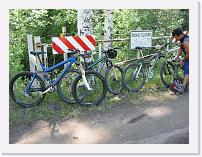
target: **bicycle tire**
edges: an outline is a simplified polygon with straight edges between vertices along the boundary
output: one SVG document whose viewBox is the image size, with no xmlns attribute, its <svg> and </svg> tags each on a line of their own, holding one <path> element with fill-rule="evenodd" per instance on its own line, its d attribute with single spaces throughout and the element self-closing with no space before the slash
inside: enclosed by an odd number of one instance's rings
<svg viewBox="0 0 202 157">
<path fill-rule="evenodd" d="M 101 104 L 101 103 L 104 99 L 106 95 L 107 90 L 106 83 L 106 82 L 103 76 L 100 74 L 94 71 L 86 71 L 85 74 L 87 80 L 90 86 L 93 90 L 91 91 L 87 90 L 83 82 L 82 83 L 82 75 L 80 74 L 76 77 L 72 84 L 72 94 L 74 98 L 74 99 L 79 105 L 84 106 L 95 106 Z M 85 97 L 90 94 L 88 92 L 92 92 L 92 93 L 90 96 L 90 99 L 94 98 L 97 99 L 93 101 L 91 100 L 93 102 L 84 102 L 84 98 L 85 99 L 89 99 Z M 83 90 L 84 90 L 85 96 L 82 95 L 82 97 L 79 96 L 79 91 L 78 87 L 79 88 Z M 96 77 L 98 80 L 90 78 L 91 75 Z M 99 88 L 98 89 L 100 83 L 102 89 L 101 91 Z M 94 95 L 95 93 L 95 97 L 92 96 L 93 93 Z M 95 89 L 97 88 L 98 88 L 96 92 Z M 80 81 L 81 79 L 81 82 L 78 81 Z M 90 100 L 86 100 L 88 101 Z M 99 81 L 101 82 L 98 82 Z"/>
<path fill-rule="evenodd" d="M 175 72 L 175 68 L 172 62 L 168 61 L 164 61 L 161 65 L 160 70 L 160 77 L 162 82 L 165 87 L 169 87 L 170 84 L 173 83 L 173 75 Z M 167 77 L 170 76 L 170 78 Z"/>
<path fill-rule="evenodd" d="M 123 73 L 123 83 L 125 87 L 129 92 L 133 92 L 134 93 L 140 91 L 143 87 L 145 83 L 146 79 L 146 75 L 145 73 L 144 66 L 143 64 L 139 63 L 133 63 L 129 64 L 124 68 Z M 142 66 L 139 72 L 139 70 L 138 70 L 140 75 L 139 75 L 141 79 L 141 81 L 140 79 L 138 83 L 138 81 L 135 73 L 134 72 L 134 68 L 136 73 L 137 73 L 137 68 L 141 66 L 142 65 Z M 133 74 L 128 76 L 129 72 L 129 69 Z"/>
<path fill-rule="evenodd" d="M 105 75 L 105 79 L 107 84 L 107 88 L 109 92 L 115 95 L 120 93 L 122 91 L 123 87 L 123 71 L 121 67 L 117 65 L 115 65 L 108 67 L 106 70 Z M 117 77 L 113 75 L 113 76 L 111 77 L 110 78 L 111 74 L 113 74 L 113 68 L 114 68 L 119 71 L 118 78 L 119 76 L 120 80 L 115 80 L 117 79 L 113 77 Z M 111 85 L 110 79 L 111 81 L 111 78 L 113 83 Z"/>
<path fill-rule="evenodd" d="M 66 103 L 75 103 L 75 101 L 73 97 L 71 89 L 71 85 L 73 81 L 76 77 L 77 76 L 79 75 L 79 71 L 75 69 L 72 69 L 64 75 L 60 80 L 57 85 L 57 92 L 60 98 Z M 62 86 L 64 86 L 63 82 L 65 83 L 65 88 Z M 67 81 L 64 82 L 64 80 L 65 80 Z M 72 74 L 74 75 L 71 75 Z"/>
<path fill-rule="evenodd" d="M 24 102 L 17 97 L 21 92 L 16 93 L 14 91 L 15 88 L 18 88 L 18 91 L 20 88 L 15 86 L 15 82 L 17 86 L 18 85 L 21 85 L 20 82 L 19 83 L 17 82 L 19 78 L 20 79 L 22 76 L 22 81 L 26 81 L 26 79 L 30 79 L 33 75 L 34 73 L 26 71 L 16 74 L 14 77 L 13 76 L 9 83 L 9 93 L 12 100 L 18 105 L 22 107 L 27 108 L 35 106 L 41 103 L 45 97 L 45 94 L 42 94 L 41 91 L 42 93 L 45 89 L 45 84 L 43 80 L 40 76 L 37 75 L 35 79 L 35 81 L 38 81 L 37 87 L 38 88 L 37 91 L 41 92 L 37 94 L 40 94 L 36 101 L 32 102 L 33 103 Z M 31 93 L 25 95 L 25 93 L 24 92 L 25 90 L 26 89 L 24 88 L 22 92 L 24 95 L 22 95 L 22 97 L 26 97 L 31 96 L 32 98 L 33 101 L 33 93 L 36 94 L 33 92 L 34 93 L 29 92 Z M 30 88 L 34 91 L 34 90 L 32 89 L 36 89 L 37 88 Z M 25 86 L 26 88 L 27 83 L 26 84 Z M 34 86 L 34 82 L 33 85 L 32 87 Z"/>
</svg>

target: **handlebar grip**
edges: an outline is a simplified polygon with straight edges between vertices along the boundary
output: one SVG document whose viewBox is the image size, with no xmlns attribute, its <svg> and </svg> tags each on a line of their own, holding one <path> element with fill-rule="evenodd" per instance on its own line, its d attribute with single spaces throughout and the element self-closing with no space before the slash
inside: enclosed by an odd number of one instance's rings
<svg viewBox="0 0 202 157">
<path fill-rule="evenodd" d="M 142 49 L 142 47 L 135 47 L 135 49 L 140 50 L 138 49 Z"/>
<path fill-rule="evenodd" d="M 45 54 L 47 52 L 42 51 L 40 52 L 30 51 L 30 54 L 37 55 L 41 54 Z"/>
</svg>

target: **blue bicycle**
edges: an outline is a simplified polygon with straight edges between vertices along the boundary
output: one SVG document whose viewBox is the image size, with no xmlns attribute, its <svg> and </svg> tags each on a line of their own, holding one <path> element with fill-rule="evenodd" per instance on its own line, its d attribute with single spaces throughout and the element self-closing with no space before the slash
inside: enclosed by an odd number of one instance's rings
<svg viewBox="0 0 202 157">
<path fill-rule="evenodd" d="M 81 54 L 79 50 L 72 50 L 72 56 L 66 60 L 59 63 L 49 68 L 45 67 L 40 58 L 39 55 L 44 55 L 45 52 L 29 52 L 38 58 L 42 71 L 38 71 L 34 72 L 24 71 L 17 74 L 10 80 L 9 85 L 9 92 L 10 96 L 15 103 L 25 108 L 30 107 L 37 105 L 41 103 L 45 97 L 46 93 L 55 91 L 57 87 L 57 92 L 61 99 L 66 102 L 73 103 L 76 101 L 79 105 L 88 106 L 98 105 L 102 102 L 105 97 L 107 90 L 106 86 L 106 82 L 102 75 L 94 71 L 85 71 L 84 69 L 78 60 L 79 57 L 84 57 L 86 54 Z M 59 67 L 65 65 L 63 64 L 67 64 L 67 65 L 58 77 L 54 77 L 54 70 Z M 78 70 L 71 70 L 72 64 L 76 64 L 78 66 Z M 75 100 L 72 100 L 72 95 Z"/>
</svg>

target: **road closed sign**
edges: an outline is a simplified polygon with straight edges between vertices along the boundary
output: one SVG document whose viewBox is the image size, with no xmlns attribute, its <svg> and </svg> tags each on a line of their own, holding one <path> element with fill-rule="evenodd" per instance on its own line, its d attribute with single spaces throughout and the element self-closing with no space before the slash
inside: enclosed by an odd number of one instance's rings
<svg viewBox="0 0 202 157">
<path fill-rule="evenodd" d="M 136 31 L 131 31 L 130 38 L 130 47 L 131 49 L 144 48 L 151 48 L 152 46 L 152 35 L 153 31 L 149 30 L 142 30 L 138 31 L 138 30 Z"/>
</svg>

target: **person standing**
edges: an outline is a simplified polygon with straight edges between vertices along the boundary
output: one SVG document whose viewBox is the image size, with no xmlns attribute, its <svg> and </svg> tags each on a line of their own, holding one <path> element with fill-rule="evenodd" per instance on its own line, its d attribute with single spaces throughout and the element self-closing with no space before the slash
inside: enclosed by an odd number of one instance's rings
<svg viewBox="0 0 202 157">
<path fill-rule="evenodd" d="M 178 53 L 176 57 L 176 60 L 178 60 L 180 65 L 183 66 L 184 76 L 183 82 L 183 86 L 180 88 L 179 88 L 176 86 L 173 87 L 179 92 L 182 93 L 185 91 L 185 87 L 186 87 L 189 81 L 189 37 L 188 35 L 183 33 L 182 29 L 178 28 L 176 29 L 174 29 L 172 33 L 173 38 L 175 38 L 175 42 L 180 41 L 180 47 L 178 51 Z M 184 54 L 184 58 L 181 60 L 179 60 L 179 55 L 180 56 L 181 56 L 183 52 Z"/>
</svg>

